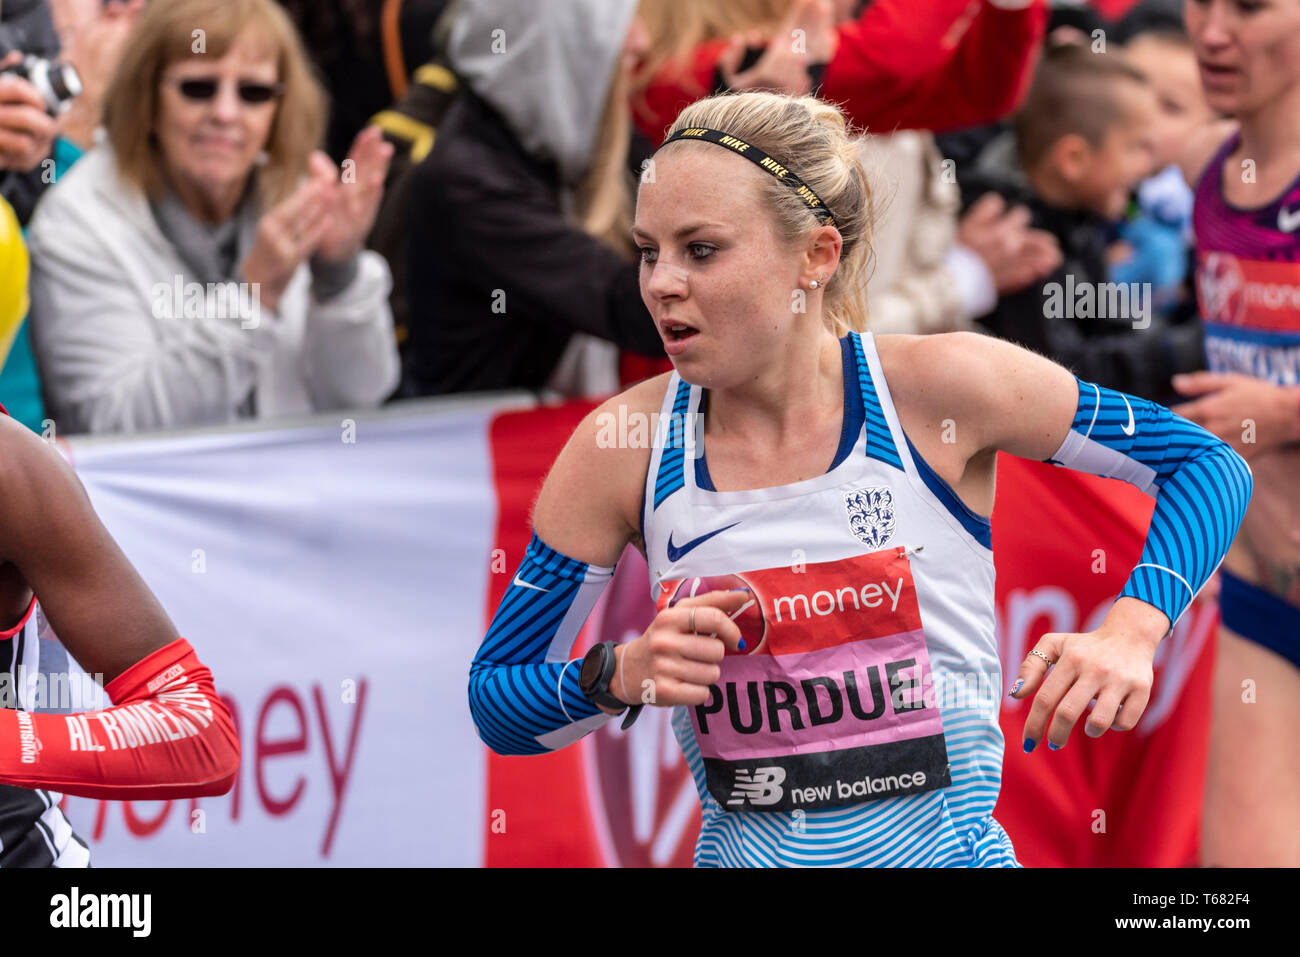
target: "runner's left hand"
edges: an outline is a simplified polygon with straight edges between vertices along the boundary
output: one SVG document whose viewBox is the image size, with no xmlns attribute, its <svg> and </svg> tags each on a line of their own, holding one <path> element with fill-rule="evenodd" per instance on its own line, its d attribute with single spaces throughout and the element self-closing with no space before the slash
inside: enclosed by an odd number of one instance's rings
<svg viewBox="0 0 1300 957">
<path fill-rule="evenodd" d="M 1136 725 L 1148 702 L 1153 680 L 1153 659 L 1156 646 L 1168 627 L 1168 618 L 1154 606 L 1125 595 L 1112 607 L 1121 613 L 1109 615 L 1095 631 L 1083 633 L 1050 633 L 1043 635 L 1034 648 L 1054 663 L 1050 670 L 1043 658 L 1030 653 L 1022 663 L 1012 697 L 1019 700 L 1035 695 L 1024 730 L 1024 749 L 1030 752 L 1046 738 L 1054 750 L 1065 746 L 1077 721 L 1095 700 L 1084 727 L 1086 735 L 1096 738 L 1108 730 L 1129 731 Z"/>
</svg>

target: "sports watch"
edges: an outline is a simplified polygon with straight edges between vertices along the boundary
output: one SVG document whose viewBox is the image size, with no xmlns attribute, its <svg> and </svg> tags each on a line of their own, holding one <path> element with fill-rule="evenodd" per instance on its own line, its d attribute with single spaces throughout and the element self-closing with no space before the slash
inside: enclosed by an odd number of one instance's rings
<svg viewBox="0 0 1300 957">
<path fill-rule="evenodd" d="M 585 696 L 595 704 L 610 708 L 626 709 L 627 713 L 621 725 L 623 729 L 629 728 L 639 715 L 642 704 L 629 705 L 609 693 L 609 686 L 616 669 L 617 661 L 614 641 L 604 641 L 592 647 L 583 660 L 579 674 L 579 686 Z"/>
</svg>

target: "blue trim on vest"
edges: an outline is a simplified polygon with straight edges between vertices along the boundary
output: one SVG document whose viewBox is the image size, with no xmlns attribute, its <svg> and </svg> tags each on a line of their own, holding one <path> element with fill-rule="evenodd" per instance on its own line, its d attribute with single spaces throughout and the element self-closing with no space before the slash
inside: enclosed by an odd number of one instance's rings
<svg viewBox="0 0 1300 957">
<path fill-rule="evenodd" d="M 686 415 L 689 405 L 691 386 L 684 380 L 679 380 L 678 391 L 675 397 L 668 427 L 668 433 L 655 481 L 654 498 L 654 508 L 658 508 L 672 493 L 684 487 L 685 481 L 684 469 L 686 440 L 685 435 Z"/>
<path fill-rule="evenodd" d="M 695 479 L 697 487 L 704 491 L 717 492 L 712 482 L 705 459 L 705 449 L 700 449 L 701 454 L 695 459 Z M 703 389 L 698 414 L 704 416 L 707 406 L 708 391 Z"/>
<path fill-rule="evenodd" d="M 840 445 L 832 469 L 838 466 L 852 451 L 855 446 L 858 435 L 862 432 L 865 422 L 856 353 L 851 338 L 847 335 L 841 339 L 844 364 L 844 371 L 846 399 L 846 409 Z"/>
<path fill-rule="evenodd" d="M 828 471 L 832 471 L 842 463 L 852 451 L 864 423 L 854 350 L 848 336 L 840 339 L 843 366 L 844 398 L 843 418 L 840 441 L 833 461 Z M 695 461 L 695 472 L 696 484 L 701 490 L 716 492 L 707 467 L 705 451 L 701 446 L 700 454 Z M 702 390 L 699 414 L 703 415 L 707 406 L 708 390 Z"/>
<path fill-rule="evenodd" d="M 856 333 L 850 332 L 856 354 L 859 384 L 861 391 L 867 437 L 866 455 L 893 466 L 900 471 L 905 471 L 872 379 L 860 337 Z"/>
<path fill-rule="evenodd" d="M 646 542 L 645 534 L 644 513 L 645 515 L 647 497 L 646 492 L 646 488 L 643 486 L 640 510 L 639 515 L 639 525 L 643 554 L 648 555 L 648 546 Z"/>
<path fill-rule="evenodd" d="M 965 502 L 960 499 L 944 479 L 934 472 L 905 434 L 905 438 L 919 475 L 927 487 L 958 520 L 966 531 L 986 548 L 992 550 L 991 524 L 989 519 L 973 511 Z"/>
</svg>

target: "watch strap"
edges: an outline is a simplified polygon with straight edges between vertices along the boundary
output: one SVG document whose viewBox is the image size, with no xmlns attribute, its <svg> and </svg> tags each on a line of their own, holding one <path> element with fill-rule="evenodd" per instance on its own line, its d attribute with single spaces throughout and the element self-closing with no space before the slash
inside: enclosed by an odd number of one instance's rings
<svg viewBox="0 0 1300 957">
<path fill-rule="evenodd" d="M 614 651 L 615 643 L 611 641 L 600 642 L 589 651 L 588 655 L 602 655 L 604 667 L 593 686 L 581 688 L 587 698 L 598 705 L 619 710 L 619 714 L 628 707 L 626 703 L 609 693 L 609 687 L 618 662 Z"/>
</svg>

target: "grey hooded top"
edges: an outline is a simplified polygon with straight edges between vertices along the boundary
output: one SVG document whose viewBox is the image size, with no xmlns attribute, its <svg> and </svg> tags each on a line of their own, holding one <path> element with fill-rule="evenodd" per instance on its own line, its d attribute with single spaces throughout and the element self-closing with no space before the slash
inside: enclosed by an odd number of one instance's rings
<svg viewBox="0 0 1300 957">
<path fill-rule="evenodd" d="M 501 115 L 529 154 L 555 164 L 564 186 L 576 186 L 590 164 L 600 121 L 618 60 L 637 6 L 634 0 L 463 0 L 453 8 L 446 54 L 457 76 Z"/>
</svg>

